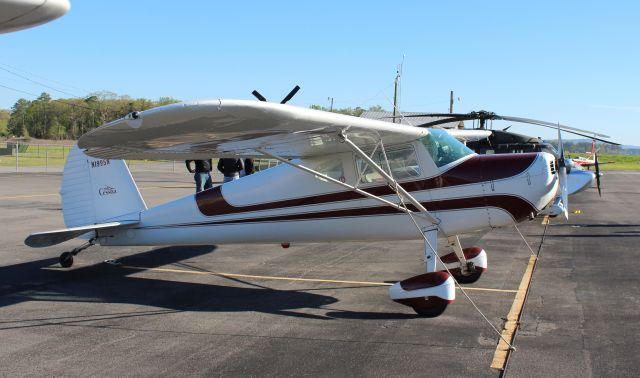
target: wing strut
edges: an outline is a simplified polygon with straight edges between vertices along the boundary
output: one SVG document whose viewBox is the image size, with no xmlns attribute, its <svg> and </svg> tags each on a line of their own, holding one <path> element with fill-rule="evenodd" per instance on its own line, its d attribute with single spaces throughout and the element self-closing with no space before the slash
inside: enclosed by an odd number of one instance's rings
<svg viewBox="0 0 640 378">
<path fill-rule="evenodd" d="M 367 192 L 356 187 L 340 181 L 321 173 L 297 163 L 293 162 L 281 157 L 260 149 L 256 149 L 256 151 L 262 154 L 310 174 L 321 180 L 331 182 L 356 192 L 366 197 L 383 203 L 405 213 L 411 213 L 412 211 L 404 207 Z M 434 219 L 429 213 L 429 215 L 433 220 Z"/>
<path fill-rule="evenodd" d="M 370 166 L 386 180 L 388 184 L 396 193 L 400 198 L 400 196 L 407 200 L 414 206 L 434 225 L 439 225 L 440 220 L 432 216 L 426 208 L 410 194 L 388 173 L 374 161 L 354 143 L 349 139 L 345 133 L 340 133 L 340 140 L 345 143 Z M 389 169 L 388 161 L 386 158 L 386 153 L 382 144 L 380 143 L 383 154 L 384 155 L 387 167 Z"/>
</svg>

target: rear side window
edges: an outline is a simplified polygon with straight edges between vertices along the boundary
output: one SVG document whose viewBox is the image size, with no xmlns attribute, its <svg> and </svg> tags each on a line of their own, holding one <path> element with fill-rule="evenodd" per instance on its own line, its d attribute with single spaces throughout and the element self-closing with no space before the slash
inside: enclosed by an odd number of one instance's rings
<svg viewBox="0 0 640 378">
<path fill-rule="evenodd" d="M 330 177 L 345 183 L 345 176 L 342 159 L 336 158 L 337 159 L 332 159 L 324 162 L 317 166 L 315 170 Z"/>
<path fill-rule="evenodd" d="M 404 147 L 391 149 L 387 151 L 387 156 L 391 170 L 392 177 L 397 180 L 420 176 L 420 169 L 415 151 L 410 144 Z M 384 178 L 364 161 L 361 157 L 356 157 L 356 168 L 361 174 L 361 183 L 370 183 L 385 182 Z M 387 166 L 381 151 L 377 151 L 371 159 L 387 172 Z"/>
</svg>

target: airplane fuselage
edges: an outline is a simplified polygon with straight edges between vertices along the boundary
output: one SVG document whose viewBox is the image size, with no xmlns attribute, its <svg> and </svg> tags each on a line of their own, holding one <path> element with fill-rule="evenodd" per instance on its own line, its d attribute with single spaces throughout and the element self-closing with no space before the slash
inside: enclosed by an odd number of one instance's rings
<svg viewBox="0 0 640 378">
<path fill-rule="evenodd" d="M 308 242 L 362 240 L 405 240 L 422 238 L 410 217 L 401 211 L 330 182 L 323 182 L 309 174 L 282 163 L 278 166 L 196 194 L 186 196 L 141 212 L 139 224 L 130 228 L 99 231 L 101 245 L 138 245 Z M 533 217 L 553 199 L 557 189 L 554 157 L 547 153 L 487 155 L 469 155 L 437 168 L 422 143 L 415 142 L 410 145 L 416 163 L 402 167 L 411 174 L 397 181 L 440 221 L 439 228 L 444 235 L 462 234 L 478 230 L 509 225 Z M 359 188 L 390 201 L 400 204 L 397 196 L 387 184 L 358 173 L 358 161 L 350 152 L 335 156 L 300 161 L 302 165 L 334 174 L 343 182 L 355 182 L 361 177 Z M 422 227 L 431 226 L 423 217 L 415 216 Z M 335 170 L 336 163 L 341 165 L 339 170 Z"/>
</svg>

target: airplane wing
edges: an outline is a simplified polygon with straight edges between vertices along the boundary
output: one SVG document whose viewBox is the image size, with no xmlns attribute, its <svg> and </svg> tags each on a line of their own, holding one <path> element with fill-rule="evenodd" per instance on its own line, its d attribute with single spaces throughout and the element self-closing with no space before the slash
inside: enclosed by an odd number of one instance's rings
<svg viewBox="0 0 640 378">
<path fill-rule="evenodd" d="M 90 156 L 111 159 L 166 159 L 171 160 L 202 159 L 214 157 L 263 157 L 254 150 L 259 149 L 286 158 L 299 158 L 351 151 L 345 144 L 340 142 L 339 133 L 347 130 L 349 138 L 361 148 L 374 147 L 381 137 L 387 146 L 410 142 L 428 134 L 428 129 L 415 127 L 274 103 L 244 100 L 226 100 L 220 99 L 173 104 L 144 111 L 131 113 L 125 117 L 102 126 L 82 136 L 77 144 Z"/>
<path fill-rule="evenodd" d="M 62 16 L 69 11 L 70 7 L 69 0 L 0 0 L 0 33 L 6 33 L 20 30 L 36 26 L 50 21 Z"/>
</svg>

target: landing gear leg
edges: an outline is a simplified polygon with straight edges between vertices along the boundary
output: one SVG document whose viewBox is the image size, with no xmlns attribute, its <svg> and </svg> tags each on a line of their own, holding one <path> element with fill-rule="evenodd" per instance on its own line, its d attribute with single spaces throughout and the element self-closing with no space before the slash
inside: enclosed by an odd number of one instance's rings
<svg viewBox="0 0 640 378">
<path fill-rule="evenodd" d="M 486 254 L 483 249 L 476 247 L 463 249 L 457 235 L 448 237 L 449 248 L 450 246 L 454 252 L 440 258 L 447 267 L 456 280 L 460 283 L 468 284 L 476 282 L 487 268 L 486 258 Z"/>
<path fill-rule="evenodd" d="M 417 314 L 423 317 L 436 317 L 443 313 L 447 307 L 455 298 L 454 283 L 447 272 L 437 272 L 437 240 L 438 228 L 428 228 L 422 230 L 425 237 L 424 248 L 424 256 L 425 266 L 427 273 L 403 281 L 395 285 L 390 290 L 390 294 L 393 300 L 399 303 L 412 307 Z"/>
<path fill-rule="evenodd" d="M 72 266 L 74 261 L 74 256 L 86 249 L 94 245 L 96 238 L 92 238 L 86 243 L 79 247 L 75 248 L 71 251 L 62 253 L 59 258 L 60 265 L 64 268 L 68 268 Z"/>
<path fill-rule="evenodd" d="M 425 235 L 426 239 L 424 245 L 424 258 L 426 270 L 427 273 L 434 272 L 436 271 L 437 261 L 437 228 L 423 230 L 423 234 Z"/>
</svg>

